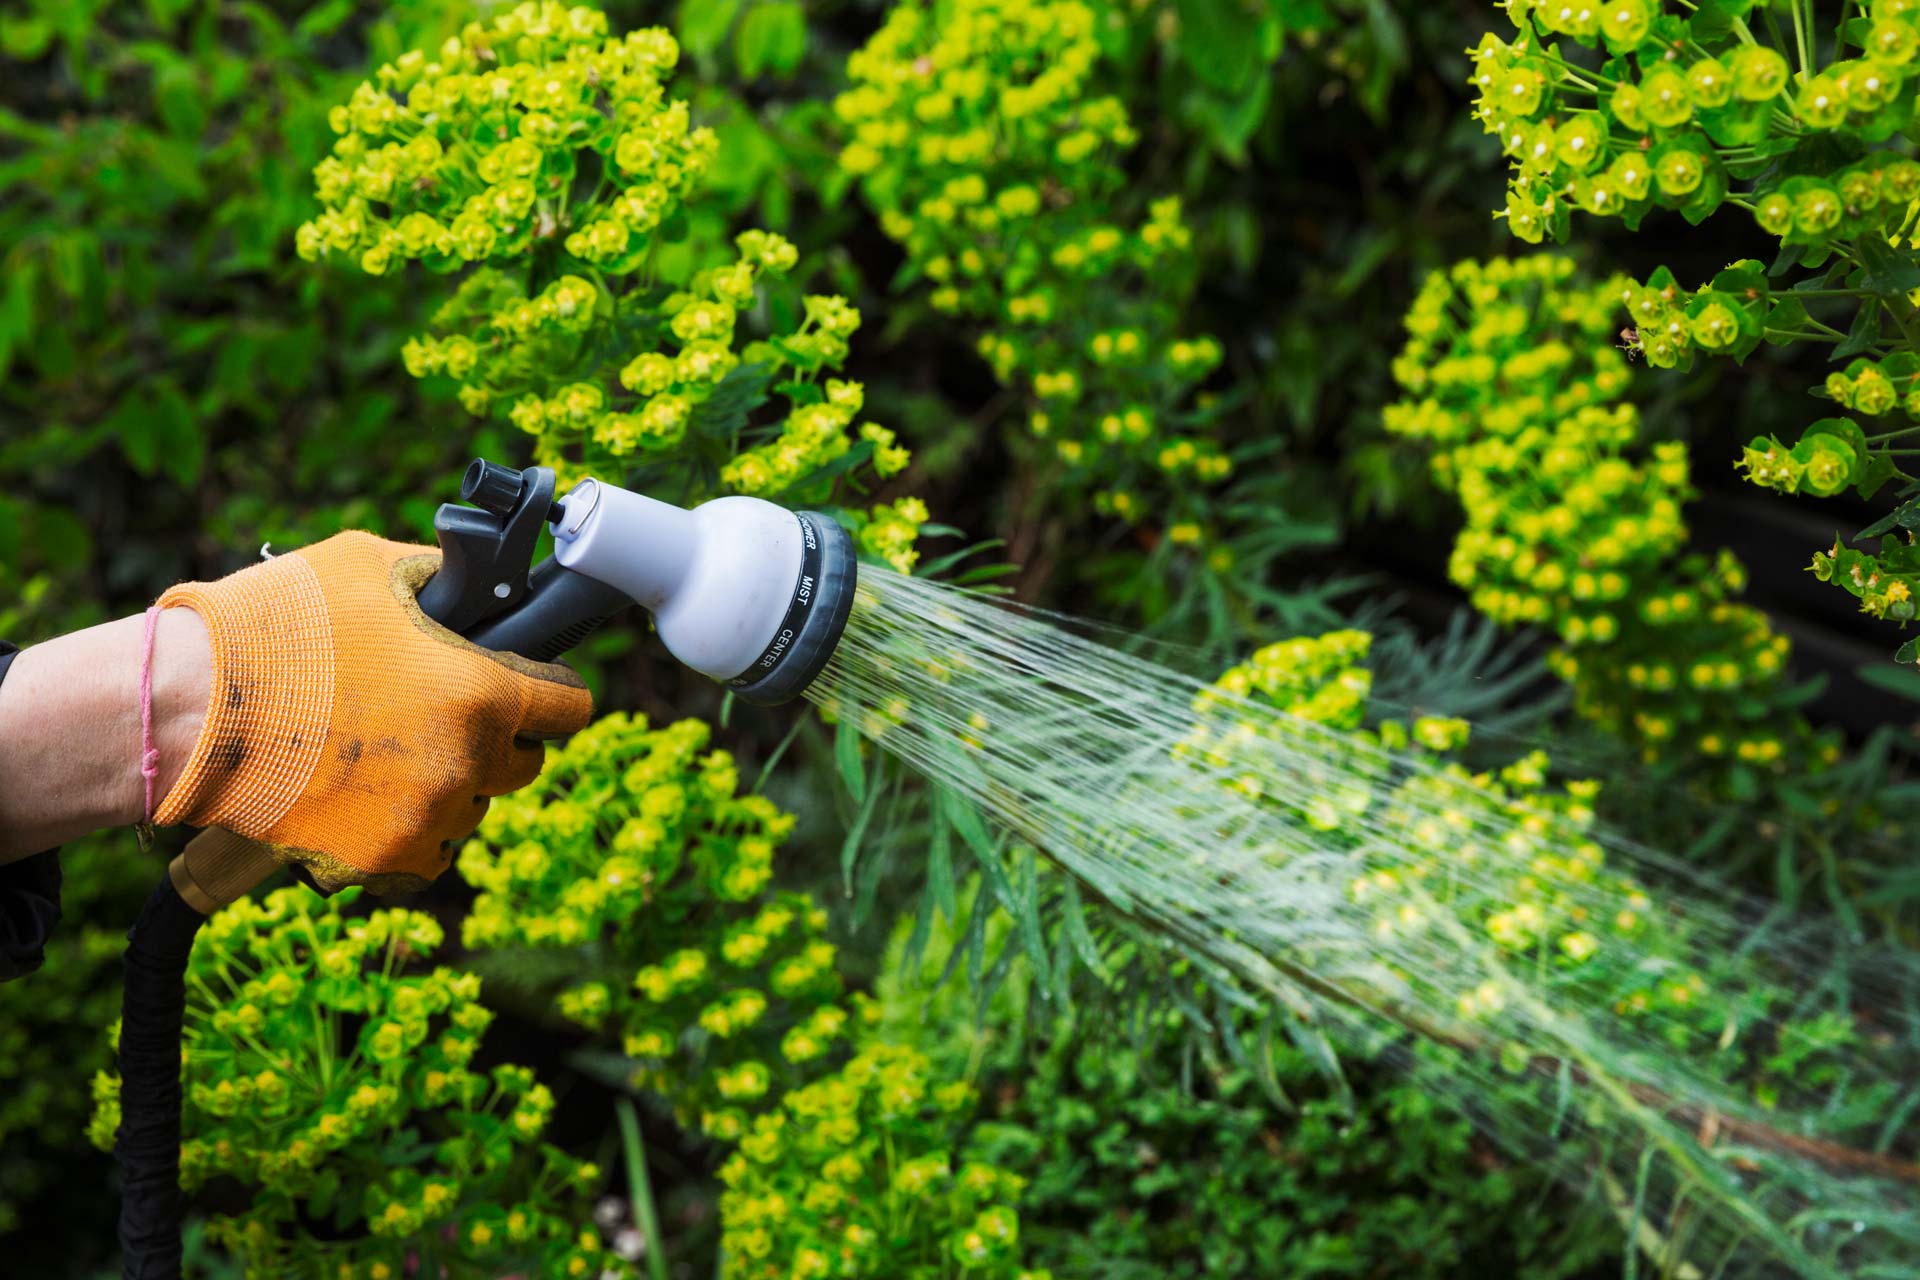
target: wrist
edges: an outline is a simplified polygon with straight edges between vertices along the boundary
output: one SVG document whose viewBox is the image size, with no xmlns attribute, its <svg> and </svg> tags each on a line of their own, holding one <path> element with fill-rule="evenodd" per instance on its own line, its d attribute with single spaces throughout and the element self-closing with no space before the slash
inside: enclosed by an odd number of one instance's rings
<svg viewBox="0 0 1920 1280">
<path fill-rule="evenodd" d="M 103 829 L 135 823 L 146 816 L 146 784 L 141 772 L 143 742 L 140 693 L 145 633 L 145 617 L 133 615 L 29 648 L 18 655 L 0 692 L 0 863 Z M 154 745 L 160 753 L 155 795 L 156 805 L 192 755 L 209 702 L 211 667 L 209 639 L 199 618 L 184 610 L 167 610 L 156 618 L 152 676 Z"/>
<path fill-rule="evenodd" d="M 158 771 L 153 790 L 155 813 L 181 777 L 194 753 L 208 713 L 212 690 L 211 648 L 205 621 L 189 607 L 163 609 L 156 620 L 151 683 L 153 744 L 158 753 Z M 144 779 L 138 779 L 135 821 L 147 817 Z"/>
</svg>

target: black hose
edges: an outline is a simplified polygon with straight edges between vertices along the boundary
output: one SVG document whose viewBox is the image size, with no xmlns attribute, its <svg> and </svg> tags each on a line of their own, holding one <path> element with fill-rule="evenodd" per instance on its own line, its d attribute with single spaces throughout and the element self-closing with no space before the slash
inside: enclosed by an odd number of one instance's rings
<svg viewBox="0 0 1920 1280">
<path fill-rule="evenodd" d="M 122 1198 L 119 1231 L 124 1280 L 179 1280 L 182 1275 L 181 1206 L 179 1179 L 182 1104 L 181 1057 L 186 967 L 195 937 L 205 918 L 183 902 L 169 877 L 163 876 L 129 932 L 124 959 L 124 990 L 118 1061 L 121 1080 L 121 1120 L 114 1151 L 121 1172 Z"/>
</svg>

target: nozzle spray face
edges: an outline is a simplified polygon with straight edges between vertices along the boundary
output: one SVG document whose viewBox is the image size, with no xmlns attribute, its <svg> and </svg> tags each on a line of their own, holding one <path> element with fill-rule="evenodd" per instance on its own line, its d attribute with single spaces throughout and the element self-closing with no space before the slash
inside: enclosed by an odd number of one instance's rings
<svg viewBox="0 0 1920 1280">
<path fill-rule="evenodd" d="M 823 669 L 844 629 L 857 582 L 857 561 L 850 536 L 834 520 L 815 512 L 793 512 L 762 500 L 738 496 L 716 499 L 690 511 L 588 479 L 568 493 L 554 531 L 556 560 L 566 568 L 610 584 L 650 610 L 666 647 L 683 663 L 733 687 L 741 698 L 767 706 L 796 697 Z"/>
</svg>

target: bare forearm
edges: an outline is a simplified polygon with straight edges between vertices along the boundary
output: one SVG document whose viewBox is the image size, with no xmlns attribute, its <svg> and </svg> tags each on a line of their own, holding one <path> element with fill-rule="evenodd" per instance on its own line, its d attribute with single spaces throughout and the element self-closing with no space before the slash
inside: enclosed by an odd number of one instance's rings
<svg viewBox="0 0 1920 1280">
<path fill-rule="evenodd" d="M 136 822 L 145 815 L 145 784 L 139 770 L 142 748 L 140 681 L 144 619 L 136 615 L 65 636 L 19 653 L 0 691 L 0 862 L 8 861 L 99 829 Z M 206 711 L 210 686 L 209 644 L 203 622 L 189 609 L 173 608 L 159 614 L 154 644 L 152 696 L 153 726 L 161 773 L 154 783 L 156 800 L 164 796 L 191 755 Z"/>
</svg>

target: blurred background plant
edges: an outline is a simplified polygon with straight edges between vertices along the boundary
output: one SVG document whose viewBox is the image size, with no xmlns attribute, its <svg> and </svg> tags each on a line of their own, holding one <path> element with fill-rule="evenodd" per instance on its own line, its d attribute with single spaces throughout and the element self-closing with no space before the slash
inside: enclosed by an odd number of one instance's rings
<svg viewBox="0 0 1920 1280">
<path fill-rule="evenodd" d="M 346 527 L 420 538 L 474 454 L 602 471 L 677 500 L 756 492 L 834 506 L 869 552 L 1146 630 L 1162 660 L 1210 677 L 1276 637 L 1356 625 L 1377 634 L 1373 701 L 1383 718 L 1470 717 L 1475 768 L 1522 758 L 1545 733 L 1570 777 L 1605 776 L 1601 817 L 1711 868 L 1866 929 L 1909 921 L 1920 879 L 1903 851 L 1911 707 L 1880 623 L 1833 610 L 1830 590 L 1792 567 L 1880 516 L 1850 489 L 1815 516 L 1758 493 L 1726 464 L 1757 438 L 1831 472 L 1893 458 L 1899 399 L 1877 415 L 1884 379 L 1904 395 L 1905 172 L 1889 158 L 1909 104 L 1904 9 L 1809 29 L 1807 56 L 1853 103 L 1859 73 L 1890 68 L 1840 119 L 1804 118 L 1799 84 L 1711 103 L 1745 21 L 1759 43 L 1800 55 L 1765 27 L 1779 6 L 1601 6 L 1645 13 L 1649 39 L 1692 41 L 1679 72 L 1690 105 L 1674 122 L 1648 115 L 1645 80 L 1663 69 L 1572 29 L 1490 50 L 1486 6 L 1408 0 L 619 0 L 531 11 L 485 0 L 27 0 L 0 17 L 0 636 L 23 642 L 139 608 L 173 582 Z M 493 1024 L 474 1070 L 524 1062 L 555 1099 L 543 1140 L 614 1173 L 623 1199 L 561 1211 L 656 1277 L 768 1257 L 847 1267 L 853 1226 L 880 1235 L 885 1274 L 1609 1274 L 1622 1264 L 1616 1213 L 1488 1145 L 1462 1107 L 1429 1094 L 1388 1054 L 1331 1059 L 1272 1021 L 1231 1016 L 1195 966 L 864 750 L 852 728 L 729 705 L 658 655 L 636 627 L 611 628 L 576 654 L 610 715 L 555 757 L 539 789 L 500 807 L 454 875 L 407 906 L 440 922 L 443 964 L 484 975 Z M 106 1257 L 105 1157 L 79 1150 L 121 934 L 155 865 L 114 836 L 68 850 L 67 919 L 45 971 L 2 991 L 12 1051 L 0 1207 L 37 1274 L 89 1274 Z M 1512 558 L 1486 552 L 1520 518 L 1550 518 L 1554 497 L 1493 458 L 1511 388 L 1459 364 L 1442 393 L 1393 372 L 1415 315 L 1451 308 L 1462 327 L 1400 370 L 1461 356 L 1518 357 L 1539 391 L 1576 368 L 1590 402 L 1528 419 L 1655 505 L 1606 603 L 1512 578 Z M 1582 213 L 1576 258 L 1504 282 L 1441 274 L 1514 249 L 1491 110 L 1535 133 L 1552 114 L 1554 164 L 1534 190 L 1592 180 L 1643 153 L 1762 216 L 1768 197 L 1872 183 L 1874 199 L 1817 238 L 1645 209 L 1647 235 Z M 511 112 L 509 138 L 405 122 L 402 106 L 541 55 L 517 43 L 546 21 L 554 57 L 640 59 L 617 86 L 583 77 Z M 1595 282 L 1644 282 L 1633 300 L 1684 317 L 1693 347 L 1724 304 L 1746 359 L 1636 374 L 1612 345 L 1641 322 Z M 280 1203 L 198 1236 L 207 1264 L 342 1231 Z M 899 1237 L 842 1206 L 804 1200 L 828 1161 L 863 1207 L 889 1201 L 903 1176 L 935 1211 Z M 1607 122 L 1605 171 L 1574 148 L 1596 75 L 1639 84 L 1642 123 Z M 978 1094 L 937 1114 L 889 1110 L 877 1082 Z M 1539 102 L 1484 107 L 1468 86 L 1492 61 Z M 1874 423 L 1815 430 L 1798 394 L 1809 385 Z M 1593 568 L 1595 520 L 1555 535 L 1568 578 Z M 1428 396 L 1453 416 L 1446 438 L 1383 411 Z M 761 1123 L 857 1126 L 746 1151 Z M 370 919 L 367 902 L 286 907 L 341 930 Z M 500 218 L 460 224 L 473 199 L 525 180 Z M 1643 617 L 1653 600 L 1694 591 L 1688 627 Z M 472 173 L 427 189 L 420 172 L 470 152 Z M 1472 329 L 1474 314 L 1537 316 L 1524 334 Z M 1113 978 L 1097 983 L 1073 962 L 1083 929 Z M 1848 546 L 1829 553 L 1831 578 L 1874 571 Z M 1727 651 L 1694 681 L 1699 626 Z M 213 1180 L 195 1198 L 203 1222 L 223 1213 Z M 1754 117 L 1767 132 L 1730 138 L 1720 121 Z M 639 1116 L 617 1148 L 607 1112 Z"/>
</svg>

